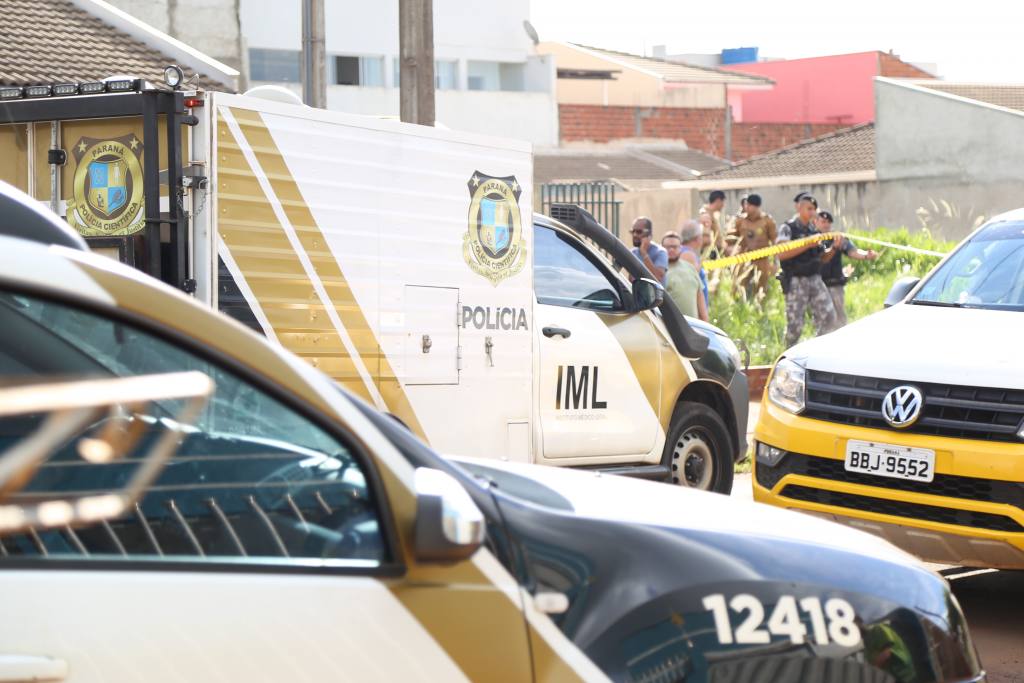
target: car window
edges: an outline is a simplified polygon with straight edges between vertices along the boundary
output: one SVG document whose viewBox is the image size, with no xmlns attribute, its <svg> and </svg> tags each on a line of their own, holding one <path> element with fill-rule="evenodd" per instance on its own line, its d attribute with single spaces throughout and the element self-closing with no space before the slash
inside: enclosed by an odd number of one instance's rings
<svg viewBox="0 0 1024 683">
<path fill-rule="evenodd" d="M 1024 222 L 1006 222 L 995 224 L 982 230 L 961 247 L 930 276 L 917 295 L 913 298 L 912 303 L 934 303 L 998 309 L 1024 310 Z"/>
<path fill-rule="evenodd" d="M 622 300 L 617 286 L 598 265 L 563 236 L 549 228 L 535 225 L 534 256 L 534 279 L 538 302 L 544 304 L 591 309 L 601 311 L 616 311 L 623 310 Z"/>
<path fill-rule="evenodd" d="M 93 377 L 122 377 L 193 370 L 201 371 L 215 381 L 215 392 L 193 427 L 187 427 L 179 449 L 131 514 L 88 527 L 41 530 L 0 538 L 0 562 L 18 557 L 76 558 L 191 559 L 243 558 L 252 563 L 287 560 L 330 564 L 342 561 L 370 566 L 388 560 L 372 491 L 363 468 L 345 444 L 291 408 L 222 367 L 136 327 L 84 310 L 39 298 L 0 292 L 0 370 L 4 384 Z M 105 416 L 68 442 L 37 470 L 24 488 L 4 499 L 4 504 L 60 498 L 116 490 L 134 473 L 145 451 L 166 429 L 182 407 L 179 401 L 165 401 L 136 412 Z M 107 427 L 143 430 L 143 437 L 125 459 L 104 464 L 86 463 L 76 454 L 79 441 Z M 42 423 L 43 415 L 0 420 L 0 452 L 25 438 Z"/>
</svg>

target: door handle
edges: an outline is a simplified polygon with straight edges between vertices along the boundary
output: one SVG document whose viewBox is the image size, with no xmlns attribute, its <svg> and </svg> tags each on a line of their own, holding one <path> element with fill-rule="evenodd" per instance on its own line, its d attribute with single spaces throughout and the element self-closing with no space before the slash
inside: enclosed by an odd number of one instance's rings
<svg viewBox="0 0 1024 683">
<path fill-rule="evenodd" d="M 65 680 L 68 674 L 68 666 L 66 661 L 59 659 L 43 656 L 19 655 L 8 655 L 0 654 L 0 683 L 21 683 Z"/>
<path fill-rule="evenodd" d="M 567 338 L 571 336 L 570 330 L 558 327 L 543 327 L 542 330 L 543 335 L 550 338 L 556 336 L 562 336 L 563 338 Z"/>
</svg>

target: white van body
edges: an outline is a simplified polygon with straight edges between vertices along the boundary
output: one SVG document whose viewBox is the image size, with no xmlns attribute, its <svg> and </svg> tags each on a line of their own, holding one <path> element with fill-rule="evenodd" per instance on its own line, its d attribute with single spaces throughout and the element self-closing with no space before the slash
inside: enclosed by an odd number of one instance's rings
<svg viewBox="0 0 1024 683">
<path fill-rule="evenodd" d="M 443 453 L 570 466 L 620 467 L 649 478 L 670 478 L 671 465 L 689 456 L 669 455 L 665 440 L 680 423 L 680 401 L 702 403 L 711 412 L 706 451 L 726 451 L 725 463 L 745 454 L 746 388 L 735 347 L 720 331 L 705 327 L 717 354 L 709 372 L 680 354 L 658 311 L 634 306 L 631 283 L 605 255 L 563 224 L 533 214 L 532 151 L 528 143 L 322 110 L 245 95 L 198 93 L 183 100 L 183 112 L 195 118 L 182 137 L 182 166 L 188 169 L 181 198 L 188 211 L 187 270 L 196 297 L 280 343 L 376 407 L 393 415 Z M 82 166 L 102 151 L 103 137 L 129 144 L 131 118 L 109 118 L 60 121 L 62 143 Z M 89 196 L 76 199 L 65 181 L 61 209 L 73 206 L 71 225 L 90 209 Z M 594 297 L 573 298 L 575 289 L 592 287 Z M 131 177 L 133 164 L 113 159 Z"/>
</svg>

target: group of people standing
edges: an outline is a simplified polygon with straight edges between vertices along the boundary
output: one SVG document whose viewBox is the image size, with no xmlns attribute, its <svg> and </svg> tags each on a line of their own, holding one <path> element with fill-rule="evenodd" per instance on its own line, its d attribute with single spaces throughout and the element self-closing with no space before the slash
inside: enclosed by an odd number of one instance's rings
<svg viewBox="0 0 1024 683">
<path fill-rule="evenodd" d="M 707 321 L 710 302 L 708 277 L 701 260 L 738 255 L 832 231 L 833 217 L 830 212 L 819 208 L 817 200 L 807 192 L 801 192 L 794 199 L 794 215 L 779 226 L 762 208 L 762 198 L 754 193 L 741 199 L 741 208 L 723 231 L 720 221 L 725 214 L 725 192 L 712 191 L 697 218 L 684 221 L 678 231 L 665 232 L 659 245 L 652 240 L 653 224 L 648 217 L 637 218 L 632 225 L 633 252 L 665 287 L 667 293 L 685 315 Z M 774 277 L 780 281 L 786 304 L 786 347 L 794 345 L 799 338 L 809 312 L 818 335 L 846 325 L 845 290 L 848 274 L 843 268 L 842 257 L 858 260 L 875 260 L 876 251 L 859 249 L 847 236 L 837 234 L 833 239 L 813 241 L 771 256 L 737 264 L 733 268 L 733 290 L 742 289 L 748 298 L 761 299 Z"/>
<path fill-rule="evenodd" d="M 653 239 L 653 224 L 648 217 L 639 217 L 634 221 L 631 231 L 634 253 L 665 288 L 666 292 L 685 315 L 707 321 L 710 300 L 706 272 L 701 265 L 702 254 L 705 250 L 705 231 L 699 221 L 690 219 L 684 222 L 678 231 L 669 231 L 663 235 L 660 246 Z"/>
</svg>

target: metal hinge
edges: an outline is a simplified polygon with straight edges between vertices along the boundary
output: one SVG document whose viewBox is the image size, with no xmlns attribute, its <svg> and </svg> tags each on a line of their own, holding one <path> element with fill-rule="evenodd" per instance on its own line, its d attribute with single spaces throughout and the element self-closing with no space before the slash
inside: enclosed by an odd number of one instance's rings
<svg viewBox="0 0 1024 683">
<path fill-rule="evenodd" d="M 463 348 L 460 344 L 456 349 L 457 372 L 463 370 Z"/>
</svg>

